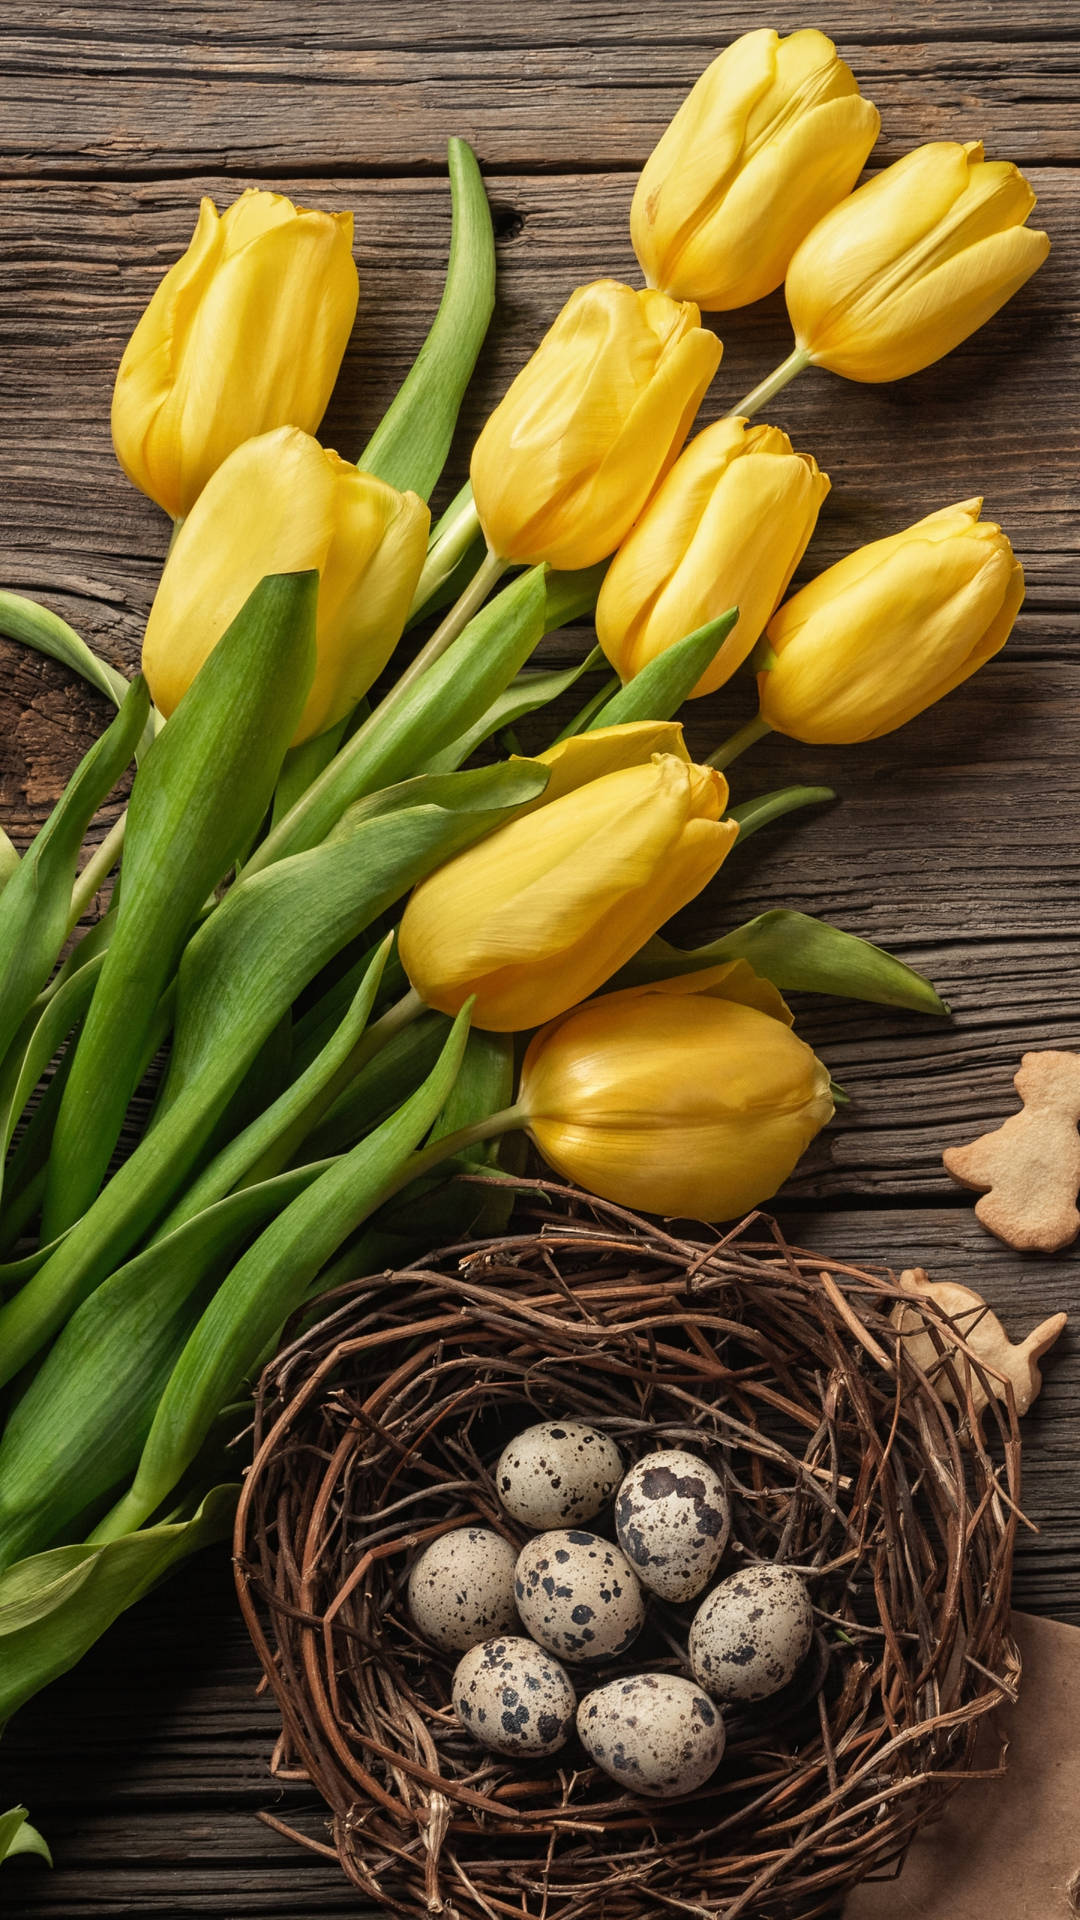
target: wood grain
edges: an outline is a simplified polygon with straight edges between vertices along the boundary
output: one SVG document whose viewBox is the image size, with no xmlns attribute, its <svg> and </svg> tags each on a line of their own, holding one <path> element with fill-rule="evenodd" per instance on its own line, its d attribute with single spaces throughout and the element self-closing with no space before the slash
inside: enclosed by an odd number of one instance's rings
<svg viewBox="0 0 1080 1920">
<path fill-rule="evenodd" d="M 992 1242 L 941 1170 L 940 1152 L 1013 1110 L 1012 1074 L 1025 1047 L 1080 1047 L 1078 765 L 1080 571 L 1075 514 L 1080 360 L 1075 234 L 1080 206 L 1080 9 L 1033 0 L 834 0 L 812 21 L 833 35 L 885 117 L 874 166 L 929 138 L 977 138 L 1030 171 L 1055 248 L 1045 269 L 993 323 L 939 366 L 894 387 L 856 389 L 819 374 L 790 387 L 773 414 L 830 472 L 834 485 L 803 574 L 947 501 L 983 492 L 1026 565 L 1029 600 L 1005 655 L 914 727 L 841 755 L 770 740 L 732 771 L 736 798 L 793 780 L 837 786 L 838 805 L 764 834 L 738 853 L 674 932 L 687 945 L 778 902 L 820 914 L 884 944 L 930 973 L 955 1009 L 948 1023 L 803 996 L 798 1021 L 852 1097 L 786 1195 L 786 1230 L 829 1257 L 917 1264 L 981 1288 L 1017 1338 L 1052 1309 L 1077 1310 L 1076 1255 L 1025 1261 Z M 450 223 L 443 154 L 449 133 L 473 138 L 486 173 L 499 237 L 499 312 L 467 403 L 446 487 L 461 477 L 474 431 L 573 285 L 602 274 L 635 278 L 626 220 L 636 170 L 700 68 L 731 35 L 763 23 L 747 0 L 649 0 L 628 12 L 601 0 L 534 0 L 528 11 L 469 0 L 441 9 L 424 0 L 162 0 L 40 7 L 9 0 L 0 19 L 0 581 L 54 605 L 109 659 L 131 671 L 167 540 L 164 520 L 119 474 L 107 433 L 111 384 L 123 344 L 157 279 L 187 242 L 202 192 L 222 202 L 264 181 L 311 205 L 354 208 L 362 306 L 323 438 L 355 456 L 417 350 L 438 299 Z M 57 1848 L 55 1874 L 24 1861 L 3 1869 L 4 1910 L 21 1919 L 308 1919 L 357 1911 L 334 1865 L 298 1852 L 255 1820 L 256 1810 L 298 1808 L 312 1833 L 324 1831 L 315 1801 L 268 1781 L 275 1712 L 254 1694 L 255 1673 L 221 1554 L 208 1554 L 116 1628 L 79 1669 L 17 1717 L 0 1750 L 9 1801 L 25 1795 Z M 1075 1463 L 1080 1445 L 1080 1357 L 1072 1330 L 1047 1361 L 1045 1394 L 1025 1423 L 1025 1504 L 1040 1533 L 1023 1535 L 1015 1590 L 1019 1605 L 1080 1621 L 1080 1550 Z M 101 699 L 57 666 L 0 642 L 0 819 L 24 845 L 106 718 Z M 728 410 L 788 349 L 780 297 L 717 321 L 726 355 L 703 418 Z M 690 743 L 705 752 L 750 709 L 742 685 L 692 709 Z M 552 659 L 585 645 L 582 631 L 547 643 Z"/>
</svg>

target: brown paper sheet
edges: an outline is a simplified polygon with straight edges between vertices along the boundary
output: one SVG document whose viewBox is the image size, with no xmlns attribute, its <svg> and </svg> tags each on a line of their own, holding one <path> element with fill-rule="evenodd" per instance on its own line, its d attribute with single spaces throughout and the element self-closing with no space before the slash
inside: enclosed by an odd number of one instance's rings
<svg viewBox="0 0 1080 1920">
<path fill-rule="evenodd" d="M 993 1720 L 1010 1742 L 1004 1779 L 969 1783 L 952 1795 L 941 1818 L 930 1823 L 912 1845 L 898 1880 L 865 1883 L 849 1897 L 842 1920 L 1076 1920 L 1080 1913 L 1080 1629 L 1024 1614 L 1013 1614 L 1013 1626 L 1024 1666 L 1018 1706 L 1001 1708 Z M 997 1748 L 992 1738 L 985 1749 L 992 1764 Z"/>
</svg>

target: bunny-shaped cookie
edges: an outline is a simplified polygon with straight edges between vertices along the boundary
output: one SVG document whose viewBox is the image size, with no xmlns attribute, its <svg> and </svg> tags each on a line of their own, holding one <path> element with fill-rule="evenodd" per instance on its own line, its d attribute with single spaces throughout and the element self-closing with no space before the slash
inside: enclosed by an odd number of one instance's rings
<svg viewBox="0 0 1080 1920">
<path fill-rule="evenodd" d="M 947 1171 L 962 1184 L 982 1192 L 975 1209 L 977 1219 L 1000 1239 L 1018 1250 L 1054 1252 L 1070 1244 L 1080 1231 L 1080 1213 L 1076 1204 L 1080 1181 L 1080 1055 L 1052 1050 L 1025 1054 L 1013 1082 L 1023 1102 L 1022 1111 L 968 1145 L 946 1149 L 942 1157 Z"/>
</svg>

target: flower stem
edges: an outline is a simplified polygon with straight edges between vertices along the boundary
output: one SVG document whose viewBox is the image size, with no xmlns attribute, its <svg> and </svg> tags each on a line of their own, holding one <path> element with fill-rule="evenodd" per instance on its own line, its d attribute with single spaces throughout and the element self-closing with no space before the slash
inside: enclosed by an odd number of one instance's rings
<svg viewBox="0 0 1080 1920">
<path fill-rule="evenodd" d="M 445 1160 L 454 1157 L 475 1145 L 523 1127 L 527 1118 L 526 1109 L 520 1105 L 513 1105 L 441 1137 L 413 1154 L 400 1170 L 393 1183 L 383 1196 L 383 1202 Z"/>
<path fill-rule="evenodd" d="M 835 791 L 826 787 L 793 786 L 767 793 L 729 809 L 728 817 L 736 820 L 739 826 L 739 839 L 740 843 L 771 822 L 795 810 L 810 806 L 822 805 L 836 799 Z"/>
<path fill-rule="evenodd" d="M 731 410 L 731 416 L 749 418 L 765 406 L 794 378 L 812 362 L 808 349 L 796 346 L 783 362 L 763 381 L 748 393 L 740 403 Z"/>
<path fill-rule="evenodd" d="M 429 639 L 395 683 L 386 698 L 394 698 L 413 685 L 423 672 L 439 658 L 459 635 L 480 607 L 507 567 L 507 561 L 492 553 L 489 549 L 473 577 Z"/>
<path fill-rule="evenodd" d="M 68 933 L 72 932 L 88 909 L 95 895 L 122 853 L 126 831 L 127 809 L 119 816 L 74 883 L 68 921 Z"/>
<path fill-rule="evenodd" d="M 724 769 L 734 762 L 741 754 L 772 730 L 759 714 L 747 722 L 718 747 L 714 752 L 707 757 L 705 763 L 718 769 Z"/>
<path fill-rule="evenodd" d="M 595 718 L 620 689 L 621 683 L 618 676 L 614 675 L 609 678 L 585 704 L 575 717 L 562 729 L 552 744 L 559 744 L 588 730 Z"/>
<path fill-rule="evenodd" d="M 410 621 L 416 617 L 461 560 L 481 530 L 478 516 L 470 488 L 465 487 L 459 504 L 455 502 L 436 536 L 430 544 L 408 615 Z"/>
</svg>

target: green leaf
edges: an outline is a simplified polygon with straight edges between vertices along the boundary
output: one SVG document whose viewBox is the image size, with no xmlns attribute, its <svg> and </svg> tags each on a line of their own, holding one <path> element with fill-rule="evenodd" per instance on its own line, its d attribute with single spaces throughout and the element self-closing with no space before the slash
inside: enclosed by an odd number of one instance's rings
<svg viewBox="0 0 1080 1920">
<path fill-rule="evenodd" d="M 259 583 L 208 658 L 148 754 L 136 778 L 129 805 L 120 903 L 108 953 L 80 1040 L 56 1125 L 43 1210 L 43 1235 L 53 1239 L 85 1211 L 100 1186 L 138 1078 L 147 1033 L 195 919 L 214 888 L 249 844 L 268 807 L 286 748 L 297 724 L 314 670 L 317 572 L 269 576 Z"/>
<path fill-rule="evenodd" d="M 740 844 L 763 827 L 793 811 L 812 806 L 823 805 L 837 798 L 834 790 L 823 787 L 792 786 L 787 788 L 772 791 L 730 807 L 728 817 L 735 820 L 739 827 L 738 840 Z"/>
<path fill-rule="evenodd" d="M 371 961 L 343 1019 L 316 1058 L 279 1096 L 221 1151 L 184 1194 L 158 1232 L 157 1239 L 222 1198 L 243 1180 L 246 1185 L 265 1182 L 291 1161 L 294 1151 L 356 1073 L 356 1055 L 366 1030 L 392 939 L 388 935 Z"/>
<path fill-rule="evenodd" d="M 50 1867 L 54 1863 L 48 1846 L 41 1834 L 29 1822 L 27 1808 L 20 1806 L 0 1815 L 0 1861 L 21 1854 L 34 1854 L 44 1859 Z"/>
<path fill-rule="evenodd" d="M 237 1257 L 245 1243 L 326 1169 L 308 1166 L 229 1196 L 178 1226 L 113 1274 L 70 1318 L 13 1408 L 0 1441 L 0 1568 L 46 1547 L 75 1520 L 123 1481 L 136 1465 L 159 1400 L 184 1345 L 228 1263 Z"/>
<path fill-rule="evenodd" d="M 45 1070 L 64 1042 L 80 1023 L 89 1004 L 104 957 L 102 953 L 70 976 L 58 993 L 48 999 L 39 1012 L 30 1011 L 0 1068 L 0 1187 L 2 1191 L 3 1166 L 17 1123 Z"/>
<path fill-rule="evenodd" d="M 0 1724 L 49 1682 L 74 1666 L 114 1620 L 183 1559 L 203 1546 L 230 1537 L 238 1488 L 222 1485 L 212 1490 L 190 1518 L 168 1521 L 106 1544 L 56 1549 L 19 1564 L 0 1578 Z M 54 1604 L 35 1620 L 5 1632 L 5 1601 L 12 1582 L 24 1597 L 36 1581 L 40 1593 L 55 1581 L 57 1565 L 72 1573 L 79 1553 L 88 1565 L 80 1585 L 54 1595 Z"/>
<path fill-rule="evenodd" d="M 591 729 L 642 720 L 667 720 L 674 717 L 715 657 L 738 619 L 738 610 L 735 606 L 656 656 L 605 705 L 589 724 Z"/>
<path fill-rule="evenodd" d="M 431 1071 L 441 1051 L 451 1024 L 448 1017 L 428 1010 L 399 1030 L 359 1072 L 308 1138 L 305 1151 L 319 1158 L 346 1150 L 403 1102 Z"/>
<path fill-rule="evenodd" d="M 951 1011 L 928 980 L 880 948 L 811 916 L 790 910 L 773 909 L 694 951 L 679 950 L 656 936 L 618 977 L 618 985 L 630 985 L 696 971 L 736 958 L 745 958 L 758 973 L 782 990 L 827 993 L 928 1014 L 946 1015 Z"/>
<path fill-rule="evenodd" d="M 83 838 L 97 808 L 113 788 L 130 761 L 149 708 L 149 693 L 141 678 L 132 686 L 117 717 L 80 763 L 65 792 L 0 894 L 0 1059 L 5 1055 L 35 996 L 44 988 L 67 935 L 71 894 Z"/>
<path fill-rule="evenodd" d="M 115 706 L 120 707 L 127 696 L 129 684 L 125 676 L 98 657 L 66 622 L 53 612 L 16 593 L 0 590 L 0 635 L 23 644 L 64 664 L 104 694 Z"/>
<path fill-rule="evenodd" d="M 457 1016 L 434 1071 L 402 1108 L 317 1180 L 269 1226 L 224 1280 L 191 1336 L 162 1397 L 130 1493 L 117 1510 L 117 1525 L 152 1514 L 175 1486 L 200 1447 L 218 1410 L 235 1394 L 292 1312 L 302 1305 L 311 1282 L 344 1241 L 377 1206 L 446 1103 L 460 1067 L 468 1034 L 469 1008 Z"/>
<path fill-rule="evenodd" d="M 583 661 L 567 669 L 526 672 L 518 675 L 467 733 L 463 735 L 427 764 L 426 770 L 433 772 L 448 771 L 459 766 L 489 737 L 562 695 L 584 674 L 603 664 L 603 656 L 599 648 L 594 648 Z"/>
<path fill-rule="evenodd" d="M 548 769 L 526 760 L 463 773 L 420 778 L 360 803 L 343 821 L 338 835 L 320 847 L 242 879 L 189 943 L 178 976 L 175 1031 L 169 1070 L 153 1126 L 44 1266 L 0 1310 L 0 1382 L 12 1377 L 156 1222 L 195 1164 L 213 1124 L 277 1022 L 324 964 L 426 873 L 497 825 L 507 810 L 527 803 L 544 790 Z"/>
<path fill-rule="evenodd" d="M 351 713 L 324 732 L 290 749 L 285 755 L 280 775 L 275 788 L 270 826 L 276 825 L 332 760 L 350 727 Z"/>
<path fill-rule="evenodd" d="M 328 835 L 349 805 L 393 783 L 400 782 L 468 730 L 512 681 L 544 634 L 546 607 L 545 569 L 538 566 L 519 576 L 483 607 L 441 657 L 404 691 L 392 690 L 259 848 L 247 868 L 248 876 L 283 857 L 315 846 Z"/>
<path fill-rule="evenodd" d="M 0 827 L 0 893 L 18 869 L 20 857 L 17 851 L 6 832 Z"/>
<path fill-rule="evenodd" d="M 445 464 L 462 400 L 494 309 L 495 248 L 489 205 L 475 155 L 464 140 L 450 139 L 448 157 L 453 209 L 453 228 L 445 288 L 437 316 L 415 362 L 382 421 L 361 455 L 357 465 L 400 489 L 410 489 L 428 500 Z"/>
</svg>

